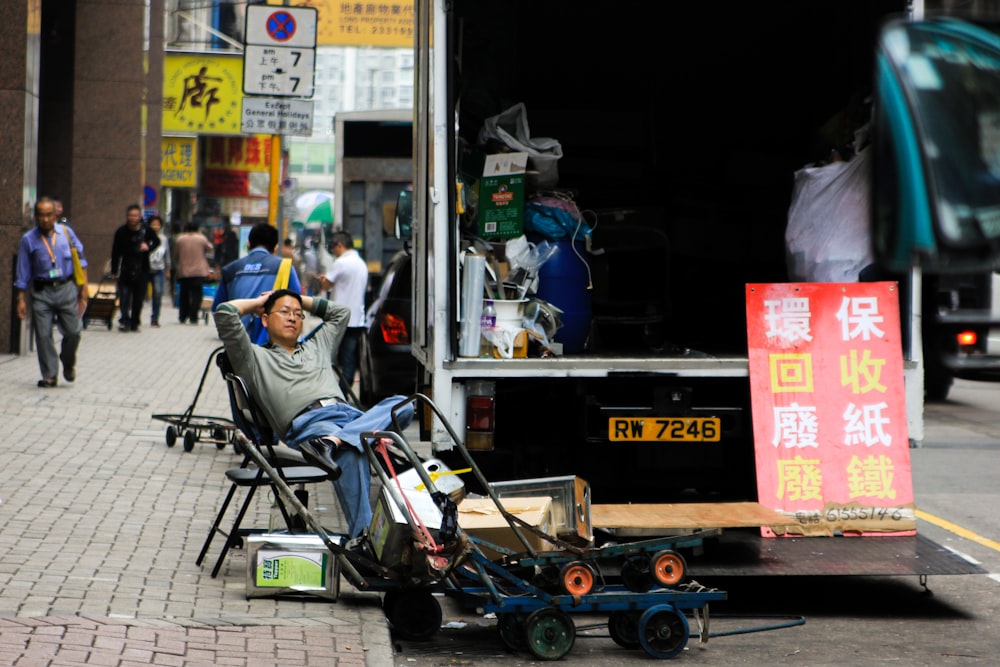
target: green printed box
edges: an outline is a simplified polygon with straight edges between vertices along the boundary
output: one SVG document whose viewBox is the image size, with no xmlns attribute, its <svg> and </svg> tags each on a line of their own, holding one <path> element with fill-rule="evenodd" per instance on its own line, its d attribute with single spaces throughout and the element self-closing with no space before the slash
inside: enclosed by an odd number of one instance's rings
<svg viewBox="0 0 1000 667">
<path fill-rule="evenodd" d="M 490 155 L 485 157 L 483 172 L 478 185 L 478 230 L 481 237 L 487 239 L 499 239 L 519 237 L 523 234 L 524 209 L 525 205 L 525 184 L 528 153 L 519 152 Z"/>
<path fill-rule="evenodd" d="M 305 594 L 336 600 L 339 593 L 339 567 L 336 557 L 325 545 L 318 535 L 263 534 L 249 536 L 247 540 L 248 549 L 247 586 L 247 598 Z M 339 545 L 343 541 L 341 536 L 331 536 Z"/>
</svg>

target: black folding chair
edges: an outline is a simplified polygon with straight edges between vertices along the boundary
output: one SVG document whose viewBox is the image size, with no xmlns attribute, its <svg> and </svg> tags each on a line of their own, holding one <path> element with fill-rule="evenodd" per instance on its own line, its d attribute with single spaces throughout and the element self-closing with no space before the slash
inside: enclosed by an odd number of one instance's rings
<svg viewBox="0 0 1000 667">
<path fill-rule="evenodd" d="M 300 501 L 306 497 L 305 485 L 328 481 L 330 476 L 321 468 L 307 465 L 299 452 L 279 445 L 278 439 L 251 396 L 244 379 L 234 373 L 224 352 L 218 355 L 217 362 L 226 381 L 232 408 L 233 421 L 250 442 L 290 487 L 297 486 Z M 289 513 L 274 482 L 265 470 L 256 465 L 251 465 L 251 457 L 246 453 L 240 467 L 227 470 L 225 474 L 230 483 L 230 488 L 218 512 L 196 562 L 201 565 L 216 534 L 224 535 L 225 541 L 211 574 L 213 578 L 217 575 L 230 549 L 241 545 L 246 535 L 267 532 L 258 528 L 242 528 L 242 522 L 259 487 L 269 488 L 290 534 L 308 532 L 301 518 Z M 239 488 L 244 488 L 248 491 L 229 530 L 222 529 L 222 524 L 231 503 Z"/>
</svg>

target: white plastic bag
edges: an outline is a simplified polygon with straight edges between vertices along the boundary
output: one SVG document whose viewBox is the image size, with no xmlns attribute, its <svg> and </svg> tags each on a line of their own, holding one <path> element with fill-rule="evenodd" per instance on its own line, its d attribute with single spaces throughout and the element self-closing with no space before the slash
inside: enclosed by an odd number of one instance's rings
<svg viewBox="0 0 1000 667">
<path fill-rule="evenodd" d="M 543 189 L 556 187 L 558 180 L 557 162 L 562 156 L 561 144 L 554 138 L 531 138 L 525 105 L 519 103 L 497 115 L 486 119 L 478 137 L 479 144 L 485 144 L 492 140 L 499 141 L 513 151 L 528 153 L 531 169 L 528 173 L 529 182 L 537 188 Z"/>
<path fill-rule="evenodd" d="M 870 148 L 865 148 L 848 162 L 836 162 L 820 167 L 807 167 L 796 172 L 785 237 L 788 274 L 791 280 L 809 282 L 858 282 L 860 271 L 873 262 L 869 224 L 870 204 Z"/>
</svg>

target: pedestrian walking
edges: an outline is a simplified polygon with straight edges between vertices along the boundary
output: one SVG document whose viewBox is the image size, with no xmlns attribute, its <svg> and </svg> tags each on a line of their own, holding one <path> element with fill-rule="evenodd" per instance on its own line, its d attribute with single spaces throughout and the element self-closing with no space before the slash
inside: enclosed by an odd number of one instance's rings
<svg viewBox="0 0 1000 667">
<path fill-rule="evenodd" d="M 83 246 L 71 228 L 65 224 L 56 225 L 56 208 L 52 198 L 42 197 L 36 203 L 34 211 L 36 226 L 22 236 L 18 253 L 15 284 L 17 291 L 17 317 L 23 321 L 27 315 L 29 292 L 35 341 L 42 378 L 38 383 L 39 388 L 57 387 L 59 362 L 63 363 L 63 378 L 72 383 L 76 378 L 76 359 L 81 336 L 82 318 L 88 299 L 87 285 L 77 285 L 74 279 L 73 245 L 82 266 L 87 267 Z M 57 355 L 53 334 L 53 321 L 58 328 L 62 337 L 60 351 Z"/>
<path fill-rule="evenodd" d="M 333 361 L 340 370 L 349 386 L 353 384 L 359 363 L 360 347 L 360 340 L 364 333 L 365 309 L 365 301 L 368 279 L 368 266 L 354 247 L 352 237 L 347 231 L 337 231 L 332 236 L 330 249 L 335 259 L 331 268 L 321 279 L 321 290 L 330 290 L 330 298 L 333 302 L 349 306 L 351 313 L 344 335 Z"/>
<path fill-rule="evenodd" d="M 162 230 L 163 225 L 162 218 L 158 215 L 153 215 L 149 219 L 147 224 L 160 240 L 160 245 L 151 251 L 149 256 L 150 266 L 150 283 L 152 287 L 151 300 L 151 326 L 159 329 L 162 303 L 166 280 L 170 279 L 171 265 L 171 253 L 169 240 Z"/>
<path fill-rule="evenodd" d="M 197 223 L 192 221 L 185 224 L 183 231 L 175 240 L 176 256 L 175 270 L 179 289 L 179 319 L 182 324 L 187 322 L 197 325 L 203 299 L 203 287 L 211 272 L 208 257 L 213 254 L 214 248 L 211 241 L 200 232 Z"/>
<path fill-rule="evenodd" d="M 142 222 L 142 208 L 135 204 L 130 204 L 126 210 L 126 222 L 116 230 L 113 239 L 111 261 L 111 274 L 117 281 L 119 305 L 120 310 L 119 331 L 140 332 L 141 313 L 148 286 L 150 267 L 149 257 L 150 251 L 159 247 L 160 243 L 159 236 L 153 232 Z"/>
<path fill-rule="evenodd" d="M 235 260 L 239 257 L 239 236 L 233 228 L 231 221 L 227 218 L 223 223 L 221 230 L 216 230 L 216 238 L 214 244 L 214 258 L 216 266 L 221 267 Z"/>
</svg>

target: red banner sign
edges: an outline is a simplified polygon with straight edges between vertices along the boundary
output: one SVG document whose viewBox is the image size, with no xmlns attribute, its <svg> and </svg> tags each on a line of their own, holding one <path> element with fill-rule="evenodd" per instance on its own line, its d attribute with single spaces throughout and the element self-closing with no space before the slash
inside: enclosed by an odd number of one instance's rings
<svg viewBox="0 0 1000 667">
<path fill-rule="evenodd" d="M 746 305 L 748 328 L 749 363 L 757 472 L 758 502 L 791 518 L 787 535 L 914 534 L 916 528 L 907 430 L 897 283 L 792 283 L 747 285 Z"/>
</svg>

